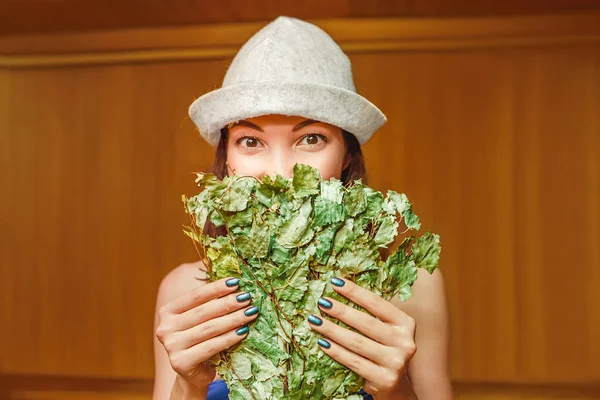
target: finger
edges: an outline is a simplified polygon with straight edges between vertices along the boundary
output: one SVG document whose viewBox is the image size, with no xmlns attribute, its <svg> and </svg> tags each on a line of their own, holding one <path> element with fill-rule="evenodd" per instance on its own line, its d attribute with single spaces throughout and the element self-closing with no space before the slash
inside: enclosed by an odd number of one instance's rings
<svg viewBox="0 0 600 400">
<path fill-rule="evenodd" d="M 378 381 L 382 375 L 387 374 L 387 372 L 384 368 L 357 354 L 330 340 L 323 339 L 319 339 L 319 345 L 324 352 L 332 358 L 369 381 Z"/>
<path fill-rule="evenodd" d="M 192 363 L 196 365 L 207 360 L 214 355 L 234 345 L 244 339 L 247 335 L 248 330 L 247 326 L 230 331 L 198 344 L 184 351 L 180 352 L 188 363 Z"/>
<path fill-rule="evenodd" d="M 363 312 L 330 298 L 324 298 L 325 302 L 321 300 L 319 306 L 320 310 L 345 323 L 355 328 L 369 338 L 386 345 L 394 342 L 396 335 L 390 326 L 378 319 Z M 328 301 L 331 307 L 327 308 L 323 306 Z"/>
<path fill-rule="evenodd" d="M 204 323 L 213 319 L 219 317 L 229 314 L 249 305 L 251 301 L 250 293 L 245 292 L 243 293 L 232 293 L 223 297 L 217 298 L 209 301 L 183 313 L 176 318 L 174 329 L 179 332 Z"/>
<path fill-rule="evenodd" d="M 191 290 L 174 300 L 166 304 L 165 307 L 166 311 L 177 314 L 182 313 L 208 301 L 225 295 L 238 289 L 239 281 L 237 278 L 226 278 L 195 288 Z"/>
<path fill-rule="evenodd" d="M 195 326 L 183 332 L 176 332 L 173 340 L 177 342 L 177 346 L 181 346 L 181 348 L 189 348 L 197 344 L 208 340 L 243 326 L 257 318 L 258 314 L 258 307 L 248 307 L 238 311 L 227 315 L 212 319 L 200 325 Z"/>
<path fill-rule="evenodd" d="M 313 315 L 309 320 L 309 325 L 311 328 L 352 352 L 364 357 L 380 365 L 386 365 L 387 359 L 392 355 L 396 353 L 395 349 L 370 339 L 360 334 L 340 326 L 332 322 Z"/>
<path fill-rule="evenodd" d="M 333 278 L 331 282 L 334 290 L 355 303 L 365 308 L 372 314 L 383 321 L 397 325 L 401 324 L 410 318 L 407 314 L 381 297 L 370 291 L 357 285 L 349 280 L 337 278 Z"/>
</svg>

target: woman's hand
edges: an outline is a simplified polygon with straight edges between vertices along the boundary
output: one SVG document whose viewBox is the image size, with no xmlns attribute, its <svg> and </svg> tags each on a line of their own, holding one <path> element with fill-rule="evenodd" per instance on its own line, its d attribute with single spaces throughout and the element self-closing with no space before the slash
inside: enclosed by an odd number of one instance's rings
<svg viewBox="0 0 600 400">
<path fill-rule="evenodd" d="M 155 334 L 166 350 L 173 370 L 179 375 L 178 382 L 182 380 L 193 388 L 206 389 L 214 378 L 216 373 L 213 366 L 205 362 L 214 355 L 241 341 L 247 335 L 248 329 L 245 325 L 257 317 L 258 309 L 250 306 L 251 298 L 248 293 L 234 293 L 238 288 L 239 280 L 232 278 L 213 282 L 194 289 L 161 307 L 159 311 L 159 323 Z"/>
<path fill-rule="evenodd" d="M 402 385 L 406 384 L 405 376 L 408 362 L 416 352 L 415 335 L 415 320 L 399 309 L 382 298 L 350 281 L 333 277 L 332 282 L 335 291 L 371 312 L 373 317 L 330 298 L 319 299 L 319 308 L 324 312 L 358 330 L 363 335 L 337 325 L 330 321 L 314 316 L 309 317 L 310 327 L 324 336 L 326 340 L 320 339 L 319 343 L 323 351 L 337 361 L 360 375 L 366 379 L 364 391 L 380 399 L 403 391 Z"/>
</svg>

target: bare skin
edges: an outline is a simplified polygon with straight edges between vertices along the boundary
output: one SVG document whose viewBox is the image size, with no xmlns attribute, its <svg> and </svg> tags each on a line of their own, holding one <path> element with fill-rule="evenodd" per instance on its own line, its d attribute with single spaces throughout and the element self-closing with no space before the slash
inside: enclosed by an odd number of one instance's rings
<svg viewBox="0 0 600 400">
<path fill-rule="evenodd" d="M 342 287 L 333 287 L 342 295 L 372 312 L 371 316 L 329 299 L 333 304 L 330 309 L 320 307 L 322 311 L 356 328 L 359 334 L 324 320 L 322 326 L 310 324 L 311 328 L 323 335 L 331 344 L 330 349 L 322 348 L 325 353 L 366 378 L 365 390 L 379 400 L 396 399 L 445 400 L 452 398 L 448 369 L 448 318 L 443 280 L 440 270 L 431 275 L 419 270 L 419 277 L 413 288 L 413 297 L 406 302 L 395 300 L 389 302 L 347 280 Z M 163 279 L 157 297 L 154 344 L 156 365 L 154 399 L 205 399 L 209 383 L 217 377 L 214 368 L 205 362 L 213 355 L 243 340 L 246 334 L 238 335 L 235 331 L 256 318 L 256 314 L 248 317 L 242 312 L 251 307 L 251 300 L 239 302 L 235 298 L 239 293 L 237 286 L 227 286 L 224 280 L 208 283 L 195 279 L 203 277 L 203 265 L 199 262 L 178 266 Z M 346 162 L 346 151 L 341 130 L 337 127 L 303 118 L 269 115 L 243 121 L 231 127 L 227 150 L 229 167 L 238 174 L 256 176 L 275 173 L 290 177 L 295 163 L 307 164 L 319 169 L 323 178 L 340 177 Z"/>
</svg>

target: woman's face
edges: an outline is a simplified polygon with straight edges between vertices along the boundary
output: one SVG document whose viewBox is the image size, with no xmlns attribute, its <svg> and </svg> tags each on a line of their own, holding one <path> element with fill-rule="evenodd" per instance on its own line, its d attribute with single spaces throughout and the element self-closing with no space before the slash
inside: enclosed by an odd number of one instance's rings
<svg viewBox="0 0 600 400">
<path fill-rule="evenodd" d="M 230 127 L 227 144 L 227 158 L 230 169 L 238 175 L 253 176 L 259 178 L 266 174 L 272 175 L 276 173 L 287 177 L 291 177 L 296 163 L 309 165 L 319 170 L 324 180 L 334 177 L 340 180 L 342 171 L 346 165 L 346 148 L 341 129 L 332 125 L 307 119 L 302 117 L 275 115 L 267 115 L 240 121 Z"/>
</svg>

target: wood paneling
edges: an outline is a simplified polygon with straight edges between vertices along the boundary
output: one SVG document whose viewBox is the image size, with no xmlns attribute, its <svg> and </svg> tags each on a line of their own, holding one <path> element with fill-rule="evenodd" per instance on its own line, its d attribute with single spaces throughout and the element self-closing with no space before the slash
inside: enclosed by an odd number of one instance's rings
<svg viewBox="0 0 600 400">
<path fill-rule="evenodd" d="M 152 390 L 152 379 L 132 379 L 122 378 L 118 379 L 104 378 L 91 378 L 56 376 L 15 375 L 0 375 L 0 399 L 5 400 L 139 400 L 151 398 Z"/>
<path fill-rule="evenodd" d="M 286 15 L 304 18 L 416 17 L 435 16 L 441 17 L 533 13 L 548 13 L 570 10 L 584 10 L 600 7 L 599 0 L 534 0 L 524 1 L 516 0 L 494 1 L 444 0 L 399 1 L 395 0 L 362 1 L 358 0 L 304 0 L 300 1 L 282 0 L 223 0 L 219 1 L 157 0 L 142 3 L 132 0 L 122 0 L 117 3 L 104 2 L 99 0 L 89 1 L 65 0 L 57 1 L 35 0 L 5 0 L 0 3 L 0 34 L 94 30 L 103 30 L 134 27 L 257 21 L 265 21 L 281 15 Z"/>
<path fill-rule="evenodd" d="M 484 383 L 486 384 L 477 384 L 461 382 L 457 382 L 454 386 L 454 396 L 456 400 L 556 400 L 560 399 L 579 400 L 588 400 L 600 398 L 600 389 L 598 386 L 583 385 L 568 385 L 552 384 L 544 385 L 526 384 L 522 385 L 500 384 Z"/>
<path fill-rule="evenodd" d="M 341 46 L 345 51 L 353 53 L 373 53 L 411 51 L 440 51 L 472 49 L 489 49 L 497 47 L 520 47 L 568 45 L 600 42 L 600 11 L 581 13 L 568 13 L 557 15 L 501 17 L 400 20 L 396 19 L 326 20 L 313 21 L 327 31 Z M 191 27 L 136 29 L 102 32 L 72 33 L 45 35 L 28 35 L 0 37 L 0 67 L 20 68 L 77 65 L 120 64 L 124 63 L 214 59 L 232 58 L 241 45 L 262 27 L 263 23 L 241 23 Z"/>
<path fill-rule="evenodd" d="M 417 209 L 444 238 L 442 263 L 450 293 L 453 341 L 452 369 L 457 380 L 476 380 L 568 382 L 598 380 L 600 368 L 596 338 L 600 300 L 593 287 L 598 287 L 597 239 L 597 181 L 600 96 L 598 47 L 582 47 L 437 54 L 360 55 L 352 58 L 358 72 L 357 84 L 369 98 L 379 99 L 384 111 L 392 114 L 388 126 L 364 147 L 372 173 L 369 182 L 377 187 L 403 190 L 415 201 Z"/>
<path fill-rule="evenodd" d="M 443 249 L 441 264 L 446 280 L 451 313 L 452 370 L 459 399 L 513 399 L 594 398 L 600 387 L 600 254 L 600 43 L 562 43 L 552 45 L 477 47 L 370 52 L 349 50 L 359 91 L 386 112 L 390 122 L 364 147 L 371 185 L 381 190 L 393 189 L 407 193 L 426 228 L 441 234 Z M 150 380 L 153 374 L 152 321 L 155 296 L 159 281 L 174 265 L 197 258 L 193 246 L 180 230 L 186 221 L 179 196 L 196 192 L 191 172 L 206 169 L 212 161 L 212 149 L 200 139 L 187 116 L 187 107 L 196 97 L 218 86 L 231 59 L 200 60 L 61 67 L 0 69 L 0 172 L 3 185 L 0 200 L 0 389 L 0 398 L 7 396 L 7 377 L 21 377 L 21 384 L 12 382 L 11 398 L 116 398 L 121 392 L 95 394 L 68 386 L 26 391 L 25 377 L 54 375 L 70 379 Z M 146 388 L 123 392 L 123 398 L 142 398 Z"/>
<path fill-rule="evenodd" d="M 226 63 L 218 63 L 99 68 L 16 71 L 9 72 L 11 106 L 7 129 L 1 133 L 10 137 L 12 155 L 10 192 L 8 221 L 13 230 L 8 243 L 14 257 L 8 261 L 12 272 L 3 289 L 11 300 L 2 314 L 8 312 L 11 329 L 0 332 L 10 353 L 0 361 L 0 370 L 6 372 L 106 375 L 113 376 L 148 376 L 152 369 L 152 346 L 151 341 L 153 307 L 158 281 L 168 268 L 194 255 L 187 240 L 181 240 L 181 223 L 186 222 L 181 213 L 180 195 L 194 187 L 191 172 L 209 166 L 208 147 L 200 141 L 186 117 L 186 109 L 200 88 L 208 90 L 207 82 L 191 84 L 200 69 L 207 68 L 216 73 L 202 73 L 203 79 L 215 79 Z"/>
</svg>

